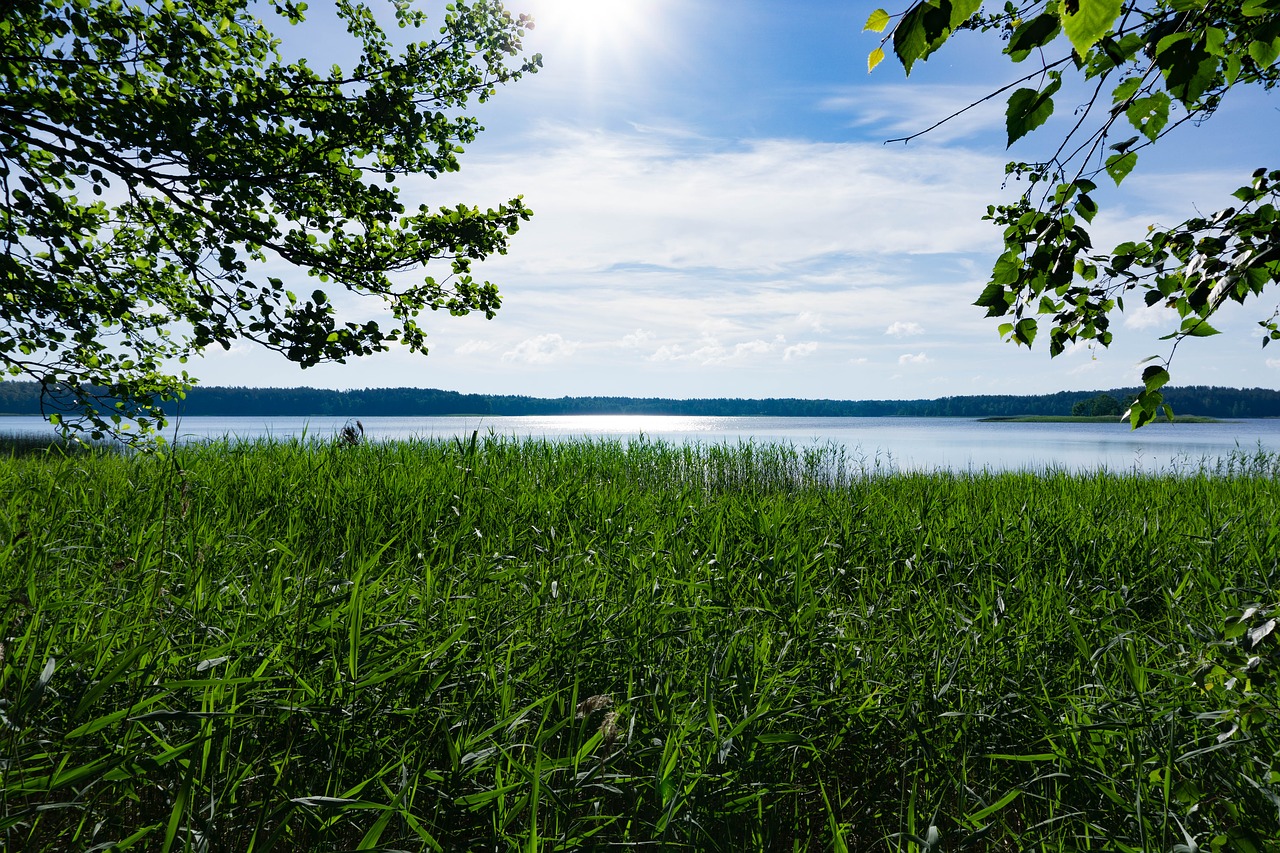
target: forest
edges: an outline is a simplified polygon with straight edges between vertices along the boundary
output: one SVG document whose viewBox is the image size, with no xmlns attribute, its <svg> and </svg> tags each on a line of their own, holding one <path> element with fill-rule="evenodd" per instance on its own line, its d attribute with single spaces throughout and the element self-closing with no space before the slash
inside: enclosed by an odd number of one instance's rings
<svg viewBox="0 0 1280 853">
<path fill-rule="evenodd" d="M 1078 403 L 1105 393 L 1121 401 L 1139 392 L 1137 387 L 1089 391 L 1066 391 L 1042 395 L 998 395 L 950 396 L 929 400 L 846 400 L 781 398 L 759 399 L 721 398 L 683 399 L 615 397 L 576 397 L 542 398 L 518 395 L 481 395 L 426 388 L 382 388 L 339 391 L 313 388 L 262 388 L 209 386 L 192 388 L 181 402 L 163 405 L 168 416 L 343 416 L 347 417 L 477 415 L 511 416 L 530 415 L 643 415 L 811 417 L 979 417 L 1033 415 L 1070 416 Z M 1164 388 L 1164 400 L 1177 414 L 1227 418 L 1280 418 L 1280 391 L 1261 388 L 1244 389 L 1208 386 L 1185 386 Z M 0 381 L 0 415 L 42 415 L 40 385 L 34 382 Z M 44 414 L 57 410 L 46 402 Z"/>
</svg>

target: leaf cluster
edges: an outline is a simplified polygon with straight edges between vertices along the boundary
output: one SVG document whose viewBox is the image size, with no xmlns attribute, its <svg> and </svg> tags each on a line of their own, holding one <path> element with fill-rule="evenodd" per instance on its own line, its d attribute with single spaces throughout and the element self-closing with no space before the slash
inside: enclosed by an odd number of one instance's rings
<svg viewBox="0 0 1280 853">
<path fill-rule="evenodd" d="M 471 262 L 506 250 L 508 239 L 531 214 L 519 197 L 488 211 L 464 205 L 409 209 L 394 183 L 403 174 L 437 176 L 459 170 L 458 156 L 481 128 L 468 109 L 492 96 L 498 86 L 538 69 L 541 58 L 521 56 L 521 35 L 533 22 L 507 12 L 497 0 L 450 4 L 436 37 L 396 47 L 370 6 L 356 0 L 337 0 L 337 13 L 360 50 L 354 68 L 317 70 L 305 60 L 288 61 L 261 13 L 286 26 L 303 25 L 307 4 L 284 0 L 259 5 L 245 0 L 12 0 L 0 16 L 0 372 L 40 380 L 51 404 L 84 415 L 95 437 L 131 419 L 144 430 L 164 420 L 157 401 L 179 394 L 195 380 L 171 367 L 210 347 L 248 339 L 306 366 L 377 352 L 396 340 L 425 353 L 427 337 L 417 318 L 425 309 L 492 316 L 501 303 L 496 287 L 470 277 Z M 342 319 L 325 289 L 295 295 L 266 265 L 299 268 L 318 281 L 388 305 L 392 323 Z M 397 25 L 408 32 L 423 28 L 427 17 L 408 3 L 391 3 Z M 431 262 L 448 264 L 446 277 L 404 278 Z"/>
<path fill-rule="evenodd" d="M 1127 242 L 1106 253 L 1095 250 L 1088 228 L 1099 211 L 1096 180 L 1105 173 L 1118 187 L 1138 164 L 1140 154 L 1177 127 L 1212 117 L 1230 90 L 1249 85 L 1272 89 L 1280 78 L 1280 0 L 1249 0 L 1243 3 L 1212 0 L 1044 0 L 1005 3 L 999 11 L 987 12 L 975 0 L 922 0 L 897 17 L 879 9 L 870 16 L 866 29 L 885 34 L 868 65 L 875 67 L 888 43 L 908 74 L 962 28 L 999 34 L 1004 52 L 1015 65 L 1031 61 L 1032 70 L 1009 85 L 956 112 L 945 121 L 1007 91 L 1006 128 L 1009 147 L 1050 120 L 1066 74 L 1087 91 L 1056 151 L 1038 162 L 1010 162 L 1008 176 L 1027 183 L 1016 202 L 990 206 L 987 218 L 1004 229 L 1004 248 L 977 303 L 992 317 L 1010 317 L 999 326 L 1002 337 L 1030 347 L 1044 317 L 1049 318 L 1050 356 L 1079 341 L 1110 345 L 1110 314 L 1124 308 L 1124 293 L 1137 289 L 1146 305 L 1165 304 L 1177 310 L 1181 324 L 1165 338 L 1174 342 L 1167 356 L 1144 372 L 1145 390 L 1129 413 L 1135 427 L 1156 417 L 1174 350 L 1182 339 L 1217 334 L 1207 320 L 1228 297 L 1241 303 L 1280 279 L 1275 212 L 1278 173 L 1261 169 L 1235 194 L 1242 204 L 1209 217 L 1195 216 L 1171 228 L 1152 227 L 1143 242 Z M 1264 322 L 1264 344 L 1278 338 L 1275 313 Z"/>
</svg>

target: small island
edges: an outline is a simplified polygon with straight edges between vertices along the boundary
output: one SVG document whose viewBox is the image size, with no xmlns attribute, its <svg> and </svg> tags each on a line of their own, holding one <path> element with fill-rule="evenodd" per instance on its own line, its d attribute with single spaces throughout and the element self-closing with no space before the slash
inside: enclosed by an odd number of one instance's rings
<svg viewBox="0 0 1280 853">
<path fill-rule="evenodd" d="M 1109 394 L 1101 393 L 1092 397 L 1080 400 L 1073 404 L 1071 415 L 1030 415 L 992 416 L 980 418 L 980 422 L 1040 423 L 1127 423 L 1123 413 L 1133 404 L 1134 398 L 1131 394 L 1122 401 Z M 1224 421 L 1208 416 L 1190 415 L 1172 417 L 1165 422 L 1176 423 L 1223 423 Z"/>
<path fill-rule="evenodd" d="M 993 416 L 977 419 L 982 422 L 1025 423 L 1113 423 L 1128 425 L 1128 421 L 1118 416 L 1078 416 L 1070 415 L 1066 416 L 1044 415 L 1019 415 L 1017 416 Z M 1229 423 L 1220 419 L 1205 416 L 1193 415 L 1185 416 L 1177 416 L 1171 421 L 1162 420 L 1158 422 L 1182 424 Z"/>
</svg>

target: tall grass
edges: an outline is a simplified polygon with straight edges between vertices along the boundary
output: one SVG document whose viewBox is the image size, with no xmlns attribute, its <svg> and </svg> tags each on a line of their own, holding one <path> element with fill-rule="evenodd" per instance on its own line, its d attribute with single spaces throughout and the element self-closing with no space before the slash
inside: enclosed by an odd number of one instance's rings
<svg viewBox="0 0 1280 853">
<path fill-rule="evenodd" d="M 1277 850 L 1280 831 L 1277 604 L 1280 575 L 1280 496 L 1265 458 L 1178 477 L 1106 473 L 869 474 L 835 448 L 473 439 L 364 445 L 230 442 L 175 450 L 162 459 L 101 453 L 0 458 L 0 836 L 11 850 L 568 850 L 622 845 L 705 850 Z"/>
</svg>

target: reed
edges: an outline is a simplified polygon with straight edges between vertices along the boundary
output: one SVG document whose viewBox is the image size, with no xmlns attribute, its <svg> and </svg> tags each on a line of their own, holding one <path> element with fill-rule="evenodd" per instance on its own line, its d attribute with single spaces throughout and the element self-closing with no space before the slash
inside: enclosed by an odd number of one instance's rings
<svg viewBox="0 0 1280 853">
<path fill-rule="evenodd" d="M 1280 503 L 1275 460 L 1263 453 L 1161 476 L 1116 473 L 900 473 L 845 456 L 837 446 L 681 446 L 652 442 L 549 442 L 478 436 L 469 441 L 211 443 L 152 456 L 44 453 L 0 456 L 0 835 L 10 850 L 569 850 L 622 845 L 708 850 L 1276 850 L 1280 831 L 1279 639 Z"/>
</svg>

